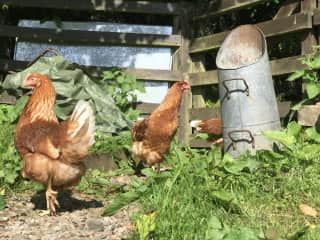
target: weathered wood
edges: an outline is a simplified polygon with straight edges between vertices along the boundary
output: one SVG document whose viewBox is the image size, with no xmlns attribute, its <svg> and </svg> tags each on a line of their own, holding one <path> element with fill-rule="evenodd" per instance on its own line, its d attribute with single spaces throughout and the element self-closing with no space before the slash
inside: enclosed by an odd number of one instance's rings
<svg viewBox="0 0 320 240">
<path fill-rule="evenodd" d="M 213 4 L 207 9 L 205 13 L 204 13 L 199 16 L 196 16 L 192 19 L 196 21 L 205 19 L 209 17 L 218 16 L 232 11 L 239 10 L 243 8 L 245 8 L 258 4 L 264 3 L 267 0 L 223 0 L 219 1 L 213 1 Z"/>
<path fill-rule="evenodd" d="M 193 148 L 210 148 L 212 144 L 212 142 L 208 142 L 207 140 L 199 139 L 192 139 L 190 142 L 190 147 Z"/>
<path fill-rule="evenodd" d="M 220 108 L 221 107 L 218 107 L 214 108 L 196 108 L 190 109 L 190 120 L 203 120 L 213 118 L 217 118 L 221 117 Z M 289 112 L 290 112 L 290 108 L 292 104 L 290 101 L 284 101 L 282 102 L 278 102 L 278 106 L 280 117 L 282 118 L 286 117 Z"/>
<path fill-rule="evenodd" d="M 314 10 L 313 21 L 314 26 L 319 26 L 320 24 L 320 9 L 318 8 Z"/>
<path fill-rule="evenodd" d="M 206 71 L 205 66 L 205 55 L 203 54 L 196 54 L 191 57 L 192 62 L 191 64 L 191 68 L 190 72 L 195 73 L 200 72 L 204 72 Z M 192 90 L 192 107 L 195 108 L 200 108 L 205 107 L 205 101 L 203 95 L 203 88 L 201 87 L 193 87 Z"/>
<path fill-rule="evenodd" d="M 124 12 L 133 13 L 156 14 L 165 14 L 176 15 L 180 13 L 181 6 L 176 3 L 150 2 L 151 1 L 137 1 L 115 0 L 101 0 L 97 1 L 87 0 L 54 0 L 56 1 L 48 0 L 0 0 L 0 4 L 4 4 L 15 7 L 27 7 L 42 8 L 63 9 L 89 11 L 101 11 Z"/>
<path fill-rule="evenodd" d="M 14 105 L 16 102 L 16 97 L 10 95 L 0 94 L 0 104 L 7 104 Z"/>
<path fill-rule="evenodd" d="M 313 46 L 317 45 L 317 36 L 314 30 L 312 29 L 310 29 L 310 30 L 306 35 L 305 39 L 302 41 L 301 48 L 301 54 L 303 55 L 313 53 L 314 49 L 313 50 Z M 303 0 L 305 1 L 301 1 L 301 12 L 307 14 L 309 14 L 311 17 L 313 14 L 313 12 L 316 7 L 317 3 L 317 0 Z"/>
<path fill-rule="evenodd" d="M 274 20 L 267 21 L 256 24 L 263 32 L 267 38 L 278 36 L 290 33 L 297 32 L 309 29 L 312 29 L 312 16 L 308 14 L 300 13 L 291 16 Z M 225 32 L 221 32 L 216 34 L 210 35 L 203 37 L 195 38 L 192 42 L 190 48 L 190 53 L 195 53 L 212 50 L 219 48 L 225 38 L 231 31 L 227 31 Z"/>
<path fill-rule="evenodd" d="M 182 36 L 181 46 L 180 46 L 179 51 L 175 56 L 173 65 L 175 71 L 181 71 L 183 75 L 183 80 L 189 81 L 189 77 L 188 73 L 190 69 L 190 62 L 191 62 L 189 54 L 189 49 L 191 32 L 189 20 L 188 16 L 190 15 L 189 10 L 190 9 L 184 8 L 182 12 L 175 20 L 174 31 Z M 179 142 L 184 142 L 188 144 L 189 142 L 189 137 L 191 133 L 191 128 L 189 124 L 189 109 L 192 105 L 192 100 L 190 92 L 184 94 L 180 107 L 179 116 L 179 126 L 177 134 Z"/>
<path fill-rule="evenodd" d="M 179 47 L 181 43 L 181 36 L 177 35 L 144 34 L 128 33 L 106 32 L 87 31 L 79 30 L 63 30 L 59 28 L 55 29 L 37 28 L 21 27 L 5 25 L 0 25 L 0 36 L 17 37 L 25 40 L 42 41 L 60 43 L 70 42 L 75 43 L 81 44 L 91 43 L 100 44 L 107 45 L 105 44 L 114 45 L 144 46 L 171 47 Z"/>
<path fill-rule="evenodd" d="M 135 107 L 135 109 L 136 109 L 142 112 L 143 113 L 149 114 L 150 113 L 154 111 L 159 105 L 160 104 L 152 103 L 137 103 Z"/>
<path fill-rule="evenodd" d="M 206 85 L 217 84 L 218 83 L 218 79 L 217 70 L 211 70 L 211 71 L 195 73 L 191 73 L 189 74 L 190 84 L 192 86 L 201 86 Z"/>
<path fill-rule="evenodd" d="M 203 120 L 213 118 L 218 118 L 221 116 L 220 112 L 220 108 L 193 108 L 191 109 L 190 110 L 190 120 Z"/>
<path fill-rule="evenodd" d="M 271 69 L 273 77 L 274 76 L 276 76 L 291 73 L 297 70 L 302 70 L 307 69 L 307 66 L 301 63 L 301 60 L 302 56 L 292 56 L 294 57 L 283 58 L 271 61 L 270 62 Z"/>
<path fill-rule="evenodd" d="M 173 82 L 178 81 L 182 78 L 181 73 L 168 70 L 163 70 L 141 69 L 136 69 L 126 68 L 128 69 L 123 69 L 125 72 L 134 76 L 139 80 L 158 81 Z M 21 71 L 27 67 L 28 62 L 24 61 L 17 61 L 4 59 L 0 59 L 0 72 L 17 71 Z M 87 66 L 82 66 L 78 66 L 81 68 L 87 73 L 95 77 L 102 77 L 102 72 L 108 70 L 113 69 L 109 67 Z"/>
<path fill-rule="evenodd" d="M 273 20 L 285 17 L 291 16 L 298 7 L 299 6 L 299 2 L 296 0 L 287 0 L 280 8 L 274 17 Z"/>
<path fill-rule="evenodd" d="M 304 105 L 298 112 L 298 122 L 300 125 L 307 126 L 314 126 L 317 122 L 319 125 L 320 121 L 320 103 L 315 104 L 317 105 Z"/>
<path fill-rule="evenodd" d="M 295 57 L 291 57 L 279 59 L 271 61 L 270 60 L 272 75 L 274 76 L 286 74 L 291 73 L 297 70 L 300 70 L 307 69 L 307 66 L 302 64 L 300 60 L 302 56 L 293 56 Z M 201 86 L 206 85 L 217 84 L 218 83 L 218 79 L 217 70 L 212 70 L 207 72 L 199 73 L 193 73 L 189 74 L 190 76 L 190 82 L 191 86 Z"/>
</svg>

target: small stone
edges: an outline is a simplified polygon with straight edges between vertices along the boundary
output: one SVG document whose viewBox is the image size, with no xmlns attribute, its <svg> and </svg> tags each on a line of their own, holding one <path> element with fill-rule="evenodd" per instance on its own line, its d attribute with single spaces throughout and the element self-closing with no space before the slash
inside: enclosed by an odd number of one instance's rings
<svg viewBox="0 0 320 240">
<path fill-rule="evenodd" d="M 98 219 L 90 218 L 92 219 L 88 219 L 87 222 L 88 229 L 90 230 L 103 231 L 104 229 L 104 225 L 102 220 Z"/>
<path fill-rule="evenodd" d="M 0 217 L 0 223 L 6 222 L 10 219 L 8 217 Z"/>
</svg>

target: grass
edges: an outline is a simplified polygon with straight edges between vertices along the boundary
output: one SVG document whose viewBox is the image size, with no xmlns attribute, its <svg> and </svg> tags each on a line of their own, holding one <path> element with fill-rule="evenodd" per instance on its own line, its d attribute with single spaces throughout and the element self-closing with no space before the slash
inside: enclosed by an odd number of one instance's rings
<svg viewBox="0 0 320 240">
<path fill-rule="evenodd" d="M 227 154 L 222 159 L 220 149 L 214 148 L 209 150 L 193 149 L 183 146 L 173 145 L 171 151 L 166 160 L 174 169 L 157 175 L 150 169 L 146 169 L 142 172 L 149 178 L 144 182 L 138 181 L 130 191 L 125 193 L 133 198 L 123 202 L 123 205 L 138 198 L 142 210 L 135 219 L 139 229 L 132 239 L 211 239 L 215 240 L 226 239 L 230 240 L 271 239 L 304 239 L 313 240 L 320 239 L 320 217 L 312 217 L 303 215 L 299 208 L 299 204 L 304 203 L 318 210 L 320 205 L 320 180 L 319 176 L 320 166 L 319 144 L 306 140 L 300 128 L 293 131 L 298 126 L 294 124 L 291 129 L 278 133 L 270 133 L 272 138 L 277 138 L 283 145 L 282 149 L 275 148 L 275 151 L 259 151 L 256 156 L 245 155 L 240 159 L 234 162 Z M 106 206 L 106 215 L 112 214 L 115 210 L 115 204 L 120 209 L 123 192 L 113 200 L 113 204 Z M 151 215 L 153 216 L 154 225 L 150 223 Z M 144 227 L 141 219 L 146 222 Z"/>
</svg>

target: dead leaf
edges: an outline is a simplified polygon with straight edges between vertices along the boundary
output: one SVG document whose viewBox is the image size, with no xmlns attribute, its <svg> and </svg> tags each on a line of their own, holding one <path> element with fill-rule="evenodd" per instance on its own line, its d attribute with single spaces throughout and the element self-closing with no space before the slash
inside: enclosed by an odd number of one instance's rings
<svg viewBox="0 0 320 240">
<path fill-rule="evenodd" d="M 317 215 L 317 211 L 313 208 L 305 204 L 300 204 L 299 207 L 301 211 L 304 215 L 309 216 L 316 217 Z"/>
</svg>

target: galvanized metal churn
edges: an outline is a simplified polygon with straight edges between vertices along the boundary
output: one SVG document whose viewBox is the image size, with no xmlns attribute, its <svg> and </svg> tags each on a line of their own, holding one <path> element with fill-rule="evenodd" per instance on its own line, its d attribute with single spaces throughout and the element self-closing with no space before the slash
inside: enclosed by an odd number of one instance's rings
<svg viewBox="0 0 320 240">
<path fill-rule="evenodd" d="M 248 149 L 253 154 L 259 149 L 272 149 L 272 142 L 268 140 L 262 135 L 262 131 L 267 130 L 276 130 L 280 129 L 280 120 L 269 62 L 265 37 L 260 29 L 252 25 L 242 25 L 233 30 L 225 39 L 218 53 L 216 60 L 216 64 L 218 68 L 219 86 L 219 95 L 221 103 L 221 112 L 223 124 L 224 152 L 228 152 L 235 158 Z"/>
</svg>

